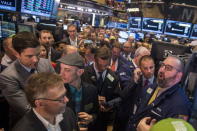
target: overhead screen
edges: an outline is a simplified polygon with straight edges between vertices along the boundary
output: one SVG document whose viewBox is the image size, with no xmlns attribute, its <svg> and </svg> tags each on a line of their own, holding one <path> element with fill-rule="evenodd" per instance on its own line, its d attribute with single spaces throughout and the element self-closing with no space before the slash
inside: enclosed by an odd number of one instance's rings
<svg viewBox="0 0 197 131">
<path fill-rule="evenodd" d="M 197 39 L 197 24 L 194 24 L 191 32 L 190 38 L 193 39 Z"/>
<path fill-rule="evenodd" d="M 141 17 L 130 17 L 129 20 L 129 28 L 133 30 L 141 30 L 141 24 L 142 20 Z"/>
<path fill-rule="evenodd" d="M 142 30 L 145 31 L 150 31 L 158 33 L 163 33 L 164 21 L 164 19 L 150 18 L 143 18 L 142 26 Z"/>
<path fill-rule="evenodd" d="M 12 11 L 16 11 L 16 0 L 0 0 L 0 9 Z"/>
<path fill-rule="evenodd" d="M 22 13 L 26 13 L 36 15 L 48 17 L 50 17 L 52 13 L 54 4 L 54 0 L 22 0 L 21 5 L 21 11 Z"/>
<path fill-rule="evenodd" d="M 191 28 L 192 24 L 190 23 L 181 22 L 177 21 L 167 20 L 166 23 L 164 34 L 169 35 L 171 35 L 183 37 L 189 37 L 189 35 Z"/>
</svg>

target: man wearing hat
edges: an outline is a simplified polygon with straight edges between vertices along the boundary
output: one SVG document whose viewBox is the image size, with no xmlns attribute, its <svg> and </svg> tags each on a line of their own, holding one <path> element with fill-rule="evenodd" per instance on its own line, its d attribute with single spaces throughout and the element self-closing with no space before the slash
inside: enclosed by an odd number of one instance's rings
<svg viewBox="0 0 197 131">
<path fill-rule="evenodd" d="M 84 61 L 82 57 L 77 53 L 73 53 L 64 56 L 58 60 L 60 69 L 59 72 L 63 79 L 65 84 L 65 88 L 67 89 L 67 95 L 69 99 L 69 101 L 66 105 L 71 108 L 77 114 L 78 118 L 79 128 L 83 127 L 88 128 L 89 131 L 94 130 L 94 120 L 96 119 L 98 107 L 97 90 L 95 89 L 97 88 L 92 85 L 86 83 L 81 80 L 81 75 L 83 74 L 84 70 Z"/>
</svg>

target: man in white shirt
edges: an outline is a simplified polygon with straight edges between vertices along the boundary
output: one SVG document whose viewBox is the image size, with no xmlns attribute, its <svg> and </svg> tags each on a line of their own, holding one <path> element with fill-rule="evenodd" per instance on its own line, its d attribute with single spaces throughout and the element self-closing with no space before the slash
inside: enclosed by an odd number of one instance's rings
<svg viewBox="0 0 197 131">
<path fill-rule="evenodd" d="M 32 75 L 29 79 L 28 78 L 27 85 L 25 91 L 28 101 L 33 109 L 24 116 L 16 125 L 13 130 L 14 131 L 39 131 L 37 130 L 44 131 L 73 131 L 77 130 L 77 126 L 75 116 L 71 109 L 67 108 L 66 107 L 66 103 L 68 102 L 68 98 L 66 96 L 66 90 L 64 86 L 64 83 L 62 79 L 59 75 L 52 73 L 40 73 Z"/>
</svg>

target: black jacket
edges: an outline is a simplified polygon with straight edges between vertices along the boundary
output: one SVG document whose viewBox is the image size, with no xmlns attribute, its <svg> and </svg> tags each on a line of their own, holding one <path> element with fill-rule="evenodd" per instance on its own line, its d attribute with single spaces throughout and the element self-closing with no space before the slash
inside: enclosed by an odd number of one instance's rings
<svg viewBox="0 0 197 131">
<path fill-rule="evenodd" d="M 99 107 L 98 102 L 98 96 L 96 87 L 87 83 L 83 82 L 81 83 L 82 93 L 82 99 L 81 106 L 80 108 L 81 112 L 85 112 L 89 114 L 93 115 L 93 119 L 95 120 L 97 117 Z M 67 90 L 67 96 L 69 100 L 69 103 L 68 101 L 67 106 L 71 108 L 74 112 L 75 110 L 75 103 L 73 99 L 73 97 L 70 91 L 69 85 L 67 84 L 65 84 L 65 86 Z M 93 128 L 92 126 L 94 125 L 94 121 L 93 122 L 89 124 L 89 130 Z"/>
<path fill-rule="evenodd" d="M 103 83 L 101 87 L 99 87 L 97 79 L 96 73 L 94 69 L 93 64 L 91 65 L 86 67 L 84 72 L 82 76 L 82 80 L 90 84 L 92 84 L 97 87 L 98 93 L 100 96 L 104 96 L 106 97 L 106 101 L 112 100 L 113 99 L 119 96 L 120 89 L 119 84 L 118 78 L 115 74 L 114 72 L 113 72 L 109 69 L 108 68 L 103 82 Z"/>
<path fill-rule="evenodd" d="M 47 130 L 43 124 L 38 118 L 33 111 L 32 109 L 30 112 L 26 113 L 24 117 L 16 124 L 12 131 L 47 131 Z M 76 118 L 73 112 L 70 108 L 66 108 L 65 113 L 64 111 L 63 118 L 64 118 L 60 123 L 60 127 L 62 131 L 78 131 L 77 122 L 76 123 Z"/>
</svg>

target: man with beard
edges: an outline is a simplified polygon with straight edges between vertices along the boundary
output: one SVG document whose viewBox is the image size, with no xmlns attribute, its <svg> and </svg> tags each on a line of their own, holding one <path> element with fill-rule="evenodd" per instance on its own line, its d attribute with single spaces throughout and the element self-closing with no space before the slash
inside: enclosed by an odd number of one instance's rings
<svg viewBox="0 0 197 131">
<path fill-rule="evenodd" d="M 48 30 L 41 30 L 39 33 L 39 41 L 41 45 L 45 45 L 47 48 L 48 54 L 47 58 L 51 61 L 56 62 L 56 60 L 60 58 L 62 53 L 61 51 L 58 51 L 53 48 L 54 40 L 53 34 Z"/>
<path fill-rule="evenodd" d="M 153 88 L 148 88 L 145 95 L 138 105 L 140 105 L 132 116 L 130 116 L 130 119 L 128 123 L 127 131 L 137 130 L 135 129 L 141 119 L 145 117 L 151 117 L 151 119 L 155 119 L 158 121 L 162 119 L 171 117 L 176 118 L 181 118 L 187 120 L 190 112 L 190 104 L 187 97 L 184 92 L 182 88 L 180 88 L 179 83 L 182 77 L 183 73 L 183 68 L 184 68 L 183 64 L 180 59 L 176 58 L 178 57 L 168 56 L 161 65 L 159 70 L 158 73 L 157 81 L 157 85 L 153 85 Z M 150 120 L 145 123 L 150 123 Z"/>
</svg>

